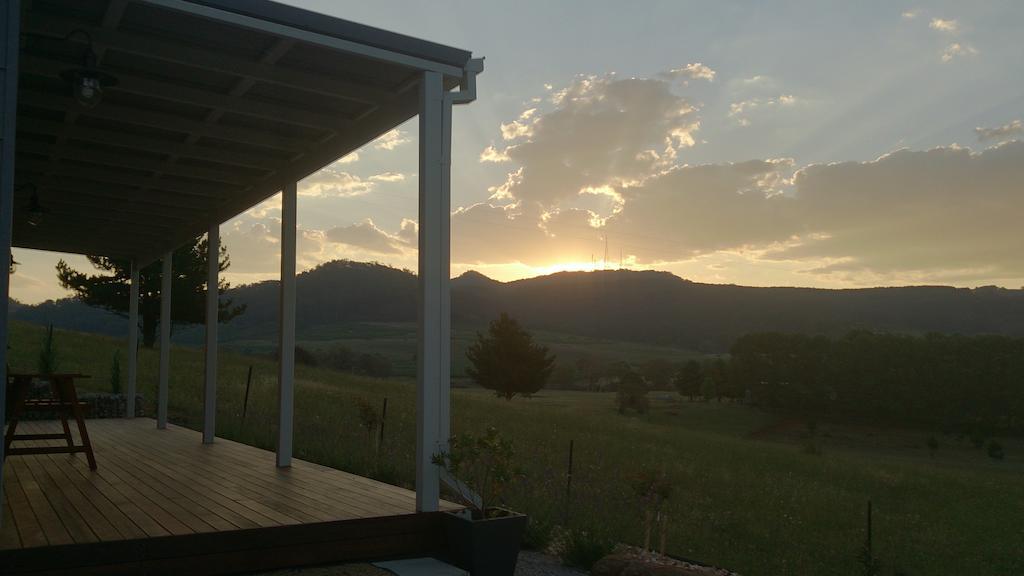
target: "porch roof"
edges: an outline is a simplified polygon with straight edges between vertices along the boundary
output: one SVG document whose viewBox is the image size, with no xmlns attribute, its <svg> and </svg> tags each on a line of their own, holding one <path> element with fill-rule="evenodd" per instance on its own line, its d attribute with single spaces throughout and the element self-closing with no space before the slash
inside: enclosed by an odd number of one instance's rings
<svg viewBox="0 0 1024 576">
<path fill-rule="evenodd" d="M 25 0 L 23 9 L 18 93 L 13 242 L 18 247 L 129 258 L 147 262 L 276 193 L 286 184 L 307 176 L 419 113 L 419 84 L 426 69 L 441 73 L 445 90 L 457 87 L 476 65 L 468 52 L 263 0 Z M 91 39 L 100 70 L 117 78 L 96 107 L 86 108 L 77 103 L 60 73 L 81 66 Z M 43 212 L 34 226 L 27 217 L 34 193 Z"/>
</svg>

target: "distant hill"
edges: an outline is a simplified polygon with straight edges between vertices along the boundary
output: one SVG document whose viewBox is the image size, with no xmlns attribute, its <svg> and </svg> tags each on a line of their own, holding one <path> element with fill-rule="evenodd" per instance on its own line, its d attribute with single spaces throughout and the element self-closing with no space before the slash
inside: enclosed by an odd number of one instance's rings
<svg viewBox="0 0 1024 576">
<path fill-rule="evenodd" d="M 694 283 L 662 271 L 620 271 L 568 272 L 504 283 L 470 271 L 452 281 L 454 323 L 461 327 L 479 327 L 505 310 L 531 329 L 614 340 L 673 346 L 710 352 L 724 351 L 741 334 L 760 331 L 777 331 L 836 335 L 856 328 L 909 333 L 943 332 L 947 333 L 1024 335 L 1024 291 L 989 287 L 966 289 L 938 286 L 833 290 L 805 288 L 768 288 Z M 411 272 L 374 264 L 335 260 L 300 275 L 297 280 L 297 321 L 300 329 L 354 322 L 416 322 L 416 277 Z M 249 305 L 246 313 L 221 329 L 224 340 L 274 338 L 277 324 L 277 282 L 270 281 L 235 288 L 230 293 L 235 302 Z M 124 319 L 106 312 L 91 309 L 72 299 L 31 306 L 19 305 L 10 308 L 13 318 L 93 332 L 120 334 L 125 330 Z M 179 330 L 178 340 L 199 342 L 199 328 Z"/>
</svg>

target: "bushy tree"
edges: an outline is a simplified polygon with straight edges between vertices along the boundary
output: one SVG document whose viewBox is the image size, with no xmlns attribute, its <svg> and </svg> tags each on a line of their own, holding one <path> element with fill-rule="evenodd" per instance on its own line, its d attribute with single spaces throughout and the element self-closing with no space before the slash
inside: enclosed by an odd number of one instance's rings
<svg viewBox="0 0 1024 576">
<path fill-rule="evenodd" d="M 649 409 L 649 401 L 647 397 L 648 388 L 643 378 L 636 372 L 632 370 L 627 370 L 619 373 L 614 382 L 614 386 L 616 393 L 616 405 L 619 413 L 624 414 L 629 410 L 633 410 L 644 415 Z"/>
<path fill-rule="evenodd" d="M 555 358 L 545 346 L 535 344 L 531 335 L 521 327 L 517 321 L 502 313 L 499 318 L 491 322 L 487 334 L 478 333 L 476 340 L 468 347 L 466 355 L 471 365 L 466 370 L 467 375 L 480 386 L 495 391 L 496 395 L 509 400 L 517 395 L 532 395 L 544 387 L 553 369 Z"/>
<path fill-rule="evenodd" d="M 671 361 L 665 358 L 654 358 L 645 362 L 641 368 L 641 372 L 651 390 L 667 390 L 671 389 L 674 371 L 674 367 Z"/>
<path fill-rule="evenodd" d="M 701 385 L 701 395 L 704 401 L 707 402 L 713 398 L 718 397 L 718 390 L 716 382 L 714 378 L 711 374 L 706 374 Z"/>
<path fill-rule="evenodd" d="M 700 391 L 704 376 L 703 371 L 699 362 L 691 359 L 683 364 L 676 373 L 673 382 L 680 395 L 689 397 L 691 402 Z"/>
<path fill-rule="evenodd" d="M 57 275 L 61 286 L 74 292 L 78 298 L 88 305 L 102 308 L 126 317 L 129 309 L 131 268 L 128 260 L 89 256 L 88 261 L 102 273 L 91 275 L 74 270 L 63 259 L 57 263 Z M 174 251 L 172 258 L 172 321 L 178 324 L 191 324 L 204 323 L 207 273 L 207 240 L 203 237 Z M 147 348 L 153 347 L 160 318 L 160 294 L 162 278 L 162 262 L 157 261 L 140 270 L 139 313 L 141 320 L 142 345 Z M 226 322 L 244 312 L 245 306 L 233 306 L 231 299 L 221 297 L 219 304 L 218 321 Z M 222 273 L 231 266 L 226 247 L 221 243 L 219 255 L 219 268 Z M 231 287 L 221 275 L 217 292 L 222 295 Z"/>
</svg>

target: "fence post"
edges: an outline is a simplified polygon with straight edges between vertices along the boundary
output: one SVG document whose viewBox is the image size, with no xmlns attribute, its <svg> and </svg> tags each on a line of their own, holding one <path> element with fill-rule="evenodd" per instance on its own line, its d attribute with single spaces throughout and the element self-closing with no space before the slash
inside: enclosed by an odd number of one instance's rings
<svg viewBox="0 0 1024 576">
<path fill-rule="evenodd" d="M 253 365 L 249 365 L 244 396 L 242 418 L 243 423 L 247 413 L 247 406 L 252 378 L 253 370 Z"/>
<path fill-rule="evenodd" d="M 563 524 L 567 527 L 569 526 L 571 495 L 571 490 L 573 475 L 573 473 L 574 440 L 570 440 L 569 450 L 567 472 L 567 478 Z"/>
<path fill-rule="evenodd" d="M 382 447 L 384 439 L 384 431 L 386 419 L 388 400 L 386 396 L 383 401 L 382 413 L 380 422 L 378 442 L 377 445 L 377 451 L 379 452 Z"/>
</svg>

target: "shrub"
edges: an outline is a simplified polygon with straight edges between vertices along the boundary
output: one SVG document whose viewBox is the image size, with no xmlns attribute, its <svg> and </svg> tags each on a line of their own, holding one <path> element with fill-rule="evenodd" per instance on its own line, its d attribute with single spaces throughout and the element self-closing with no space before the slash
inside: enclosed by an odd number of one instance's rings
<svg viewBox="0 0 1024 576">
<path fill-rule="evenodd" d="M 390 376 L 392 372 L 391 363 L 386 357 L 378 353 L 364 353 L 359 355 L 355 362 L 355 368 L 357 372 L 372 377 L 385 378 Z"/>
<path fill-rule="evenodd" d="M 602 534 L 580 530 L 569 530 L 565 535 L 560 554 L 562 562 L 567 566 L 578 568 L 589 571 L 595 563 L 612 552 L 614 548 L 614 540 Z"/>
<path fill-rule="evenodd" d="M 434 455 L 432 459 L 433 463 L 447 471 L 451 476 L 460 481 L 456 496 L 472 512 L 474 519 L 486 518 L 494 513 L 494 507 L 502 501 L 505 492 L 509 485 L 523 474 L 514 466 L 515 452 L 512 443 L 508 440 L 501 437 L 496 428 L 490 426 L 483 435 L 462 434 L 451 438 L 448 450 Z M 476 491 L 479 501 L 474 498 L 470 490 Z"/>
<path fill-rule="evenodd" d="M 929 454 L 933 457 L 936 450 L 938 449 L 939 445 L 937 438 L 932 434 L 927 440 L 927 446 L 929 450 Z"/>
<path fill-rule="evenodd" d="M 375 407 L 363 398 L 359 397 L 356 401 L 359 419 L 361 425 L 367 432 L 370 443 L 373 443 L 374 432 L 377 430 L 380 420 L 379 415 Z"/>
<path fill-rule="evenodd" d="M 351 349 L 343 345 L 339 345 L 330 349 L 324 356 L 324 364 L 329 368 L 341 371 L 350 371 L 354 369 L 355 365 L 355 356 Z"/>
<path fill-rule="evenodd" d="M 310 366 L 317 366 L 317 358 L 312 352 L 300 346 L 295 346 L 295 363 Z"/>
<path fill-rule="evenodd" d="M 539 515 L 532 514 L 529 519 L 524 533 L 522 539 L 522 547 L 529 549 L 543 551 L 551 544 L 555 527 L 554 523 L 548 519 Z"/>
<path fill-rule="evenodd" d="M 38 371 L 42 374 L 52 374 L 56 372 L 57 368 L 57 355 L 55 345 L 53 324 L 49 324 L 43 338 L 38 359 Z"/>
</svg>

